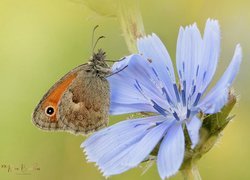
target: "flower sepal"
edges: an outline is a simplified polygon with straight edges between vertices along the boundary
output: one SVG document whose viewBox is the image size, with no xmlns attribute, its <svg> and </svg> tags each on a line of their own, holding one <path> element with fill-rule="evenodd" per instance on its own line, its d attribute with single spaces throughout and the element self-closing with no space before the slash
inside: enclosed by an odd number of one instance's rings
<svg viewBox="0 0 250 180">
<path fill-rule="evenodd" d="M 200 129 L 200 138 L 199 142 L 195 148 L 194 149 L 192 154 L 192 158 L 193 160 L 197 160 L 210 150 L 219 139 L 221 136 L 224 129 L 233 118 L 235 116 L 231 116 L 230 113 L 237 101 L 236 95 L 231 91 L 229 93 L 228 100 L 227 104 L 221 109 L 221 111 L 215 114 L 209 115 L 204 115 L 204 117 L 202 121 L 202 126 Z"/>
</svg>

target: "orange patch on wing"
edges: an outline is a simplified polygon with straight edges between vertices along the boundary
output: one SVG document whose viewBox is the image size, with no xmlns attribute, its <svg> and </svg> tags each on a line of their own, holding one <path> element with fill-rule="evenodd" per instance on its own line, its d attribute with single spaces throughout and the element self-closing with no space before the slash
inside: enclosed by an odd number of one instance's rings
<svg viewBox="0 0 250 180">
<path fill-rule="evenodd" d="M 56 121 L 56 115 L 58 108 L 58 103 L 62 96 L 65 91 L 75 78 L 76 78 L 77 74 L 75 73 L 76 74 L 71 74 L 67 77 L 58 85 L 57 86 L 49 95 L 45 101 L 43 102 L 42 107 L 44 110 L 47 106 L 51 106 L 53 107 L 55 112 L 53 116 L 50 117 L 51 121 Z"/>
</svg>

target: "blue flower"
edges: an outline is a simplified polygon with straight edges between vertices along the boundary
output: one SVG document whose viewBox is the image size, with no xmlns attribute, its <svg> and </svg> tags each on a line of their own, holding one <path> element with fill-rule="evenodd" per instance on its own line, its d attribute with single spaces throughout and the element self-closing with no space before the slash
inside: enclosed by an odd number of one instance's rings
<svg viewBox="0 0 250 180">
<path fill-rule="evenodd" d="M 183 162 L 185 150 L 185 145 L 184 128 L 186 127 L 192 143 L 192 149 L 196 146 L 199 140 L 199 130 L 201 126 L 201 121 L 197 115 L 198 113 L 213 114 L 219 112 L 224 105 L 228 102 L 230 87 L 238 71 L 241 62 L 242 54 L 240 45 L 237 45 L 231 63 L 214 87 L 204 95 L 214 75 L 218 62 L 220 50 L 220 31 L 218 21 L 209 19 L 206 24 L 203 39 L 196 25 L 196 24 L 180 29 L 177 43 L 176 56 L 176 76 L 171 59 L 165 47 L 159 38 L 155 34 L 139 39 L 137 44 L 139 53 L 129 56 L 123 61 L 115 63 L 112 68 L 114 72 L 126 66 L 126 68 L 108 79 L 111 87 L 111 102 L 110 113 L 114 115 L 141 112 L 150 112 L 155 114 L 153 116 L 124 121 L 97 132 L 87 139 L 81 146 L 84 150 L 90 162 L 95 162 L 102 172 L 104 176 L 109 176 L 121 173 L 139 165 L 143 161 L 147 158 L 157 145 L 159 145 L 159 150 L 157 156 L 157 165 L 160 176 L 163 180 L 177 173 Z"/>
</svg>

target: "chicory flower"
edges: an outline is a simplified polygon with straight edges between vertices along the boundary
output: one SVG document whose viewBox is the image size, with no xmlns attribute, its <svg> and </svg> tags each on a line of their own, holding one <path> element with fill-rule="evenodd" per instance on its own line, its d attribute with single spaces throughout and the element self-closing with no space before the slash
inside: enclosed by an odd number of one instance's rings
<svg viewBox="0 0 250 180">
<path fill-rule="evenodd" d="M 108 78 L 111 89 L 111 102 L 110 113 L 114 115 L 141 112 L 149 112 L 155 114 L 147 117 L 123 121 L 100 131 L 94 134 L 85 141 L 81 146 L 84 150 L 90 162 L 95 162 L 102 172 L 104 176 L 109 176 L 121 173 L 139 165 L 142 162 L 147 159 L 151 152 L 158 146 L 157 161 L 158 171 L 162 179 L 168 178 L 178 172 L 183 162 L 185 150 L 185 138 L 184 131 L 187 130 L 190 139 L 192 143 L 192 149 L 196 146 L 199 141 L 199 130 L 202 123 L 199 114 L 214 114 L 219 112 L 228 101 L 231 86 L 240 66 L 242 55 L 241 47 L 237 44 L 232 61 L 220 79 L 210 91 L 206 92 L 216 70 L 218 62 L 220 50 L 220 31 L 218 21 L 209 19 L 206 24 L 203 38 L 195 24 L 185 28 L 181 27 L 178 35 L 176 54 L 176 76 L 172 62 L 167 50 L 159 38 L 154 34 L 139 39 L 137 45 L 139 54 L 134 54 L 127 57 L 123 61 L 115 63 L 112 68 L 114 72 L 120 69 L 125 68 L 123 70 Z"/>
</svg>

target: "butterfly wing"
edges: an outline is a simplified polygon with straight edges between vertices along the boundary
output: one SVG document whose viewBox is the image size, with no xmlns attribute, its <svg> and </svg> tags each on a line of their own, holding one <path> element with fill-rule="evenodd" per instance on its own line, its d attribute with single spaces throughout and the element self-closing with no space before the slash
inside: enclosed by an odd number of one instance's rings
<svg viewBox="0 0 250 180">
<path fill-rule="evenodd" d="M 76 134 L 80 133 L 81 134 L 87 134 L 91 132 L 96 131 L 101 128 L 107 126 L 109 118 L 108 119 L 109 106 L 110 102 L 109 97 L 109 86 L 108 82 L 105 78 L 101 78 L 94 72 L 90 72 L 83 71 L 79 72 L 77 77 L 71 85 L 63 95 L 59 103 L 59 110 L 60 120 L 68 127 L 68 131 Z"/>
<path fill-rule="evenodd" d="M 44 96 L 35 109 L 33 115 L 32 120 L 35 125 L 41 129 L 45 130 L 60 131 L 67 131 L 75 133 L 80 133 L 85 134 L 91 131 L 93 131 L 107 125 L 108 121 L 109 99 L 109 90 L 108 83 L 106 79 L 101 79 L 98 77 L 93 76 L 93 72 L 89 69 L 88 64 L 84 64 L 79 66 L 68 73 L 56 83 L 51 88 Z"/>
</svg>

